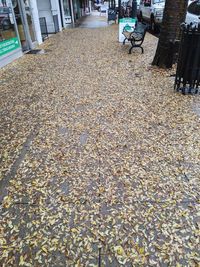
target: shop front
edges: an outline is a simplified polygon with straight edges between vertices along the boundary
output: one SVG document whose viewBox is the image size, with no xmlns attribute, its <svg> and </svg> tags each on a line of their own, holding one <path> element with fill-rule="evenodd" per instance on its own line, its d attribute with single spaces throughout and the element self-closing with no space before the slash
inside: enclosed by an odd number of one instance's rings
<svg viewBox="0 0 200 267">
<path fill-rule="evenodd" d="M 65 26 L 66 25 L 73 23 L 74 23 L 74 19 L 72 11 L 73 5 L 71 0 L 63 0 L 64 17 Z"/>
<path fill-rule="evenodd" d="M 40 1 L 42 0 L 37 0 L 37 3 L 39 15 L 40 19 L 44 19 L 46 23 L 47 29 L 48 34 L 51 34 L 56 33 L 60 31 L 62 31 L 62 27 L 61 12 L 59 2 L 58 0 L 46 0 Z"/>
<path fill-rule="evenodd" d="M 74 13 L 75 21 L 79 19 L 81 16 L 81 11 L 80 0 L 74 0 L 73 3 L 73 9 Z"/>
<path fill-rule="evenodd" d="M 12 0 L 13 7 L 16 21 L 20 40 L 23 51 L 29 51 L 29 50 L 34 48 L 39 42 L 39 45 L 42 41 L 40 27 L 39 19 L 38 8 L 37 4 L 35 0 Z"/>
<path fill-rule="evenodd" d="M 75 23 L 83 16 L 90 14 L 89 1 L 87 0 L 62 0 L 63 3 L 64 17 L 65 26 L 72 23 L 73 24 Z"/>
<path fill-rule="evenodd" d="M 0 0 L 0 67 L 4 66 L 5 65 L 22 55 L 22 53 L 20 41 L 16 22 L 14 12 L 12 5 L 12 2 L 7 0 Z"/>
<path fill-rule="evenodd" d="M 42 43 L 42 40 L 39 21 L 39 17 L 37 8 L 36 1 L 30 0 L 0 0 L 0 67 L 10 62 L 23 54 L 22 52 L 28 51 L 34 48 L 38 44 Z"/>
</svg>

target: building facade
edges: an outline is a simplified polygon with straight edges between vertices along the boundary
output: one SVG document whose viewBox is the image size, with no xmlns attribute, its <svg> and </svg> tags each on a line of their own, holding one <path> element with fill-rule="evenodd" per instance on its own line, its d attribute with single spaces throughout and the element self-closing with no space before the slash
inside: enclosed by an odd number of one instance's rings
<svg viewBox="0 0 200 267">
<path fill-rule="evenodd" d="M 72 0 L 62 0 L 63 8 L 64 13 L 63 11 L 64 28 L 65 27 L 66 27 L 71 24 L 74 24 L 75 23 L 74 12 L 73 8 L 73 4 Z"/>
<path fill-rule="evenodd" d="M 2 66 L 10 62 L 14 59 L 22 55 L 21 45 L 19 39 L 19 35 L 17 27 L 16 20 L 14 15 L 14 11 L 12 7 L 12 3 L 8 1 L 0 0 L 0 66 Z"/>
<path fill-rule="evenodd" d="M 67 27 L 71 24 L 72 25 L 82 16 L 88 13 L 88 0 L 0 0 L 0 67 L 1 67 L 11 62 L 25 53 L 35 48 L 39 44 L 41 44 L 48 35 L 56 33 Z"/>
<path fill-rule="evenodd" d="M 61 31 L 63 27 L 62 22 L 62 15 L 61 8 L 59 0 L 36 0 L 37 4 L 39 16 L 39 18 L 45 18 L 46 20 L 47 30 L 49 34 L 54 33 Z"/>
<path fill-rule="evenodd" d="M 12 61 L 17 58 L 23 55 L 23 53 L 32 49 L 38 44 L 42 44 L 42 38 L 40 29 L 39 16 L 36 3 L 34 0 L 0 0 L 0 67 L 1 67 Z"/>
</svg>

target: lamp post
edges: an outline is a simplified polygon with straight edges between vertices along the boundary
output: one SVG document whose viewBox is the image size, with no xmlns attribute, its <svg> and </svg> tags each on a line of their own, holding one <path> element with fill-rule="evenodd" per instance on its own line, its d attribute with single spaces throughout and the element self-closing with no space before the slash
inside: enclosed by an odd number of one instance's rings
<svg viewBox="0 0 200 267">
<path fill-rule="evenodd" d="M 118 0 L 118 24 L 120 19 L 122 17 L 121 12 L 121 0 Z"/>
</svg>

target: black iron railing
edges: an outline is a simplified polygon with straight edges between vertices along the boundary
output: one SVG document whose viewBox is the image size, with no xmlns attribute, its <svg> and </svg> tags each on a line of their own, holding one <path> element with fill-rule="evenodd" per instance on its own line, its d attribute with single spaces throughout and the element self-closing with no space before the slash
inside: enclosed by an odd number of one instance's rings
<svg viewBox="0 0 200 267">
<path fill-rule="evenodd" d="M 182 32 L 182 36 L 180 45 L 176 75 L 174 88 L 178 91 L 182 91 L 182 93 L 187 94 L 200 94 L 200 24 L 192 24 L 188 25 L 184 23 L 181 26 Z"/>
<path fill-rule="evenodd" d="M 48 39 L 48 31 L 47 27 L 46 18 L 45 17 L 40 17 L 42 18 L 39 18 L 41 31 L 43 42 L 47 37 Z"/>
<path fill-rule="evenodd" d="M 59 32 L 59 26 L 58 15 L 53 15 L 53 19 L 55 31 L 55 33 Z"/>
</svg>

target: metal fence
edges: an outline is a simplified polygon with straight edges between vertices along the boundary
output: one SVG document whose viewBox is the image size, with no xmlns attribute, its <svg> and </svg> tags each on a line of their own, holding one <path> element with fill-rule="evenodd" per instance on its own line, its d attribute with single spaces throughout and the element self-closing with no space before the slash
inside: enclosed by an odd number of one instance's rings
<svg viewBox="0 0 200 267">
<path fill-rule="evenodd" d="M 41 31 L 43 42 L 47 37 L 48 39 L 48 31 L 47 27 L 46 18 L 45 17 L 40 17 L 42 18 L 39 18 Z"/>
<path fill-rule="evenodd" d="M 59 26 L 58 15 L 53 15 L 53 19 L 55 31 L 55 33 L 59 32 Z"/>
<path fill-rule="evenodd" d="M 185 24 L 181 24 L 182 32 L 182 36 L 180 45 L 176 75 L 174 88 L 178 91 L 182 91 L 185 95 L 186 93 L 191 94 L 199 94 L 200 88 L 200 24 L 191 24 L 189 25 Z"/>
<path fill-rule="evenodd" d="M 59 26 L 58 15 L 53 15 L 53 26 L 52 24 L 50 28 L 50 25 L 47 25 L 46 18 L 44 17 L 42 17 L 39 19 L 40 21 L 41 34 L 42 34 L 43 41 L 47 38 L 49 34 L 55 33 L 59 32 Z"/>
</svg>

